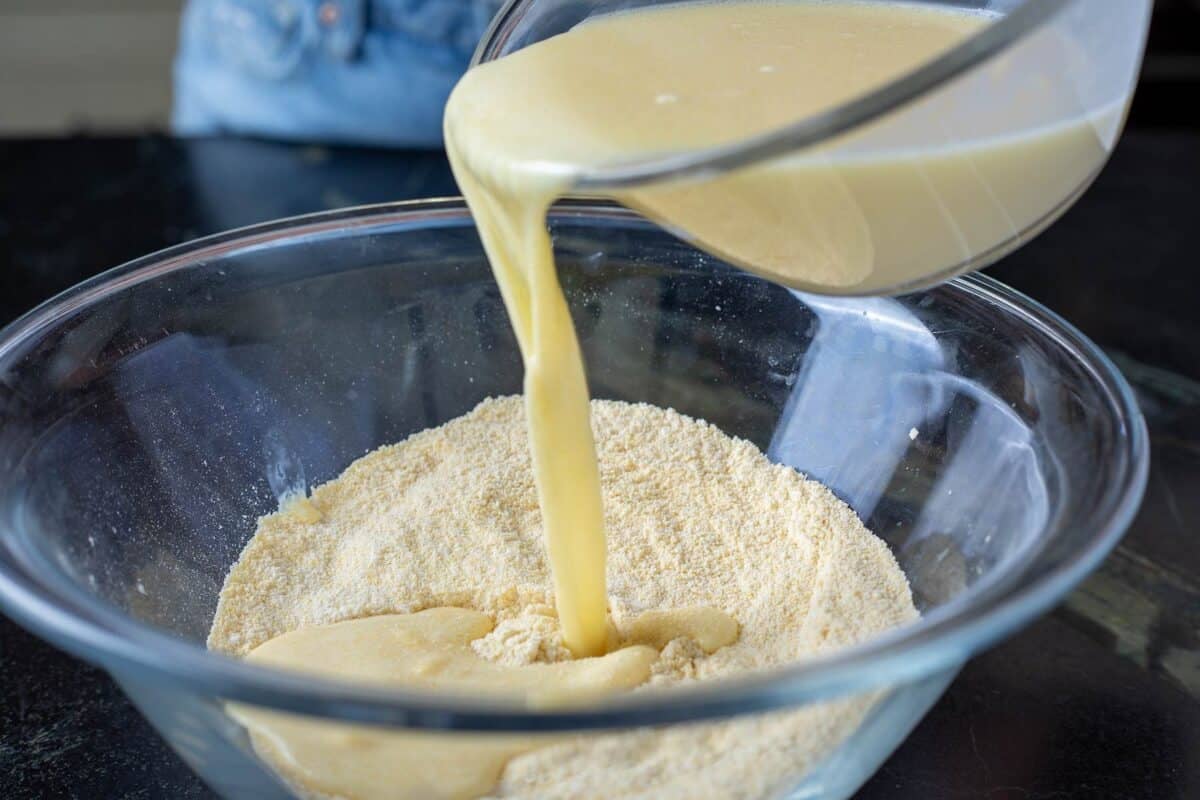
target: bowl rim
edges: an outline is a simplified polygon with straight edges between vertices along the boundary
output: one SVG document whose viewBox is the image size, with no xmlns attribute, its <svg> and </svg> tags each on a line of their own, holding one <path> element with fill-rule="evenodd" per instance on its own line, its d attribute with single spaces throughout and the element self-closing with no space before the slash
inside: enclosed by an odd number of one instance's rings
<svg viewBox="0 0 1200 800">
<path fill-rule="evenodd" d="M 1033 580 L 995 581 L 960 605 L 829 656 L 750 675 L 658 693 L 648 692 L 607 699 L 603 706 L 539 711 L 452 694 L 369 688 L 255 665 L 218 653 L 131 618 L 67 580 L 31 572 L 0 553 L 0 610 L 28 629 L 73 654 L 121 676 L 227 700 L 330 718 L 396 727 L 496 731 L 605 729 L 709 719 L 787 707 L 842 694 L 917 680 L 936 672 L 957 669 L 968 657 L 1048 610 L 1100 563 L 1124 533 L 1140 505 L 1149 470 L 1149 437 L 1132 389 L 1108 357 L 1076 328 L 1042 305 L 991 278 L 977 274 L 955 279 L 946 286 L 1026 322 L 1069 353 L 1108 394 L 1120 459 L 1111 490 L 1086 518 L 1069 527 L 1088 528 L 1087 546 Z M 237 250 L 352 229 L 453 220 L 470 224 L 469 212 L 461 198 L 448 197 L 355 207 L 270 221 L 209 236 L 152 253 L 102 273 L 55 296 L 0 330 L 0 374 L 8 370 L 27 342 L 79 308 L 130 287 Z M 554 205 L 549 217 L 592 218 L 650 225 L 633 212 L 607 202 L 569 198 Z"/>
</svg>

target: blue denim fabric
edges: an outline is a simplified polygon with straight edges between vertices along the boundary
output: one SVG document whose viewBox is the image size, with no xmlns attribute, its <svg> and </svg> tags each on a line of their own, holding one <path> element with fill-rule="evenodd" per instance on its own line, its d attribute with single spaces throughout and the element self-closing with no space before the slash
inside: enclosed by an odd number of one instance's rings
<svg viewBox="0 0 1200 800">
<path fill-rule="evenodd" d="M 450 89 L 465 69 L 475 45 L 499 5 L 499 0 L 189 0 L 184 13 L 175 72 L 174 130 L 181 135 L 239 134 L 303 141 L 433 147 L 441 145 L 441 113 Z"/>
</svg>

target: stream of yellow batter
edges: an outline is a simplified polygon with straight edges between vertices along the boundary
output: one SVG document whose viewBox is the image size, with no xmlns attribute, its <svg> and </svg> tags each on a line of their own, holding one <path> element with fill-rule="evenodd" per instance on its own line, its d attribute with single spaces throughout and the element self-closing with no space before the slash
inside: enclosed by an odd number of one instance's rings
<svg viewBox="0 0 1200 800">
<path fill-rule="evenodd" d="M 546 222 L 548 208 L 586 169 L 663 152 L 724 143 L 775 128 L 854 95 L 935 55 L 977 28 L 984 17 L 881 4 L 733 3 L 679 5 L 603 17 L 467 72 L 451 95 L 445 114 L 445 141 L 455 176 L 470 208 L 503 296 L 525 364 L 525 391 L 532 453 L 564 642 L 577 657 L 599 655 L 606 641 L 605 545 L 601 496 L 588 413 L 588 391 L 579 346 L 557 277 Z M 840 174 L 820 159 L 786 167 L 745 172 L 715 182 L 641 189 L 615 196 L 693 233 L 715 250 L 734 254 L 768 274 L 788 273 L 838 285 L 859 280 L 874 267 L 874 248 L 862 214 Z M 870 190 L 898 190 L 892 176 L 904 170 L 890 162 L 855 172 Z M 915 247 L 924 247 L 921 232 L 910 232 Z"/>
<path fill-rule="evenodd" d="M 445 139 L 454 174 L 471 210 L 509 312 L 526 367 L 525 388 L 531 446 L 564 641 L 577 657 L 602 654 L 606 635 L 605 550 L 601 497 L 588 414 L 586 378 L 568 308 L 558 283 L 545 217 L 551 203 L 570 189 L 576 176 L 598 166 L 631 162 L 652 154 L 718 145 L 764 133 L 854 97 L 936 56 L 980 28 L 989 17 L 904 4 L 836 2 L 727 2 L 680 4 L 602 17 L 467 72 L 451 95 L 445 114 Z M 948 131 L 927 131 L 914 138 L 926 146 L 863 154 L 805 153 L 713 179 L 613 191 L 612 197 L 687 233 L 707 247 L 751 269 L 795 286 L 864 291 L 902 284 L 952 268 L 1026 230 L 1085 181 L 1105 156 L 1090 119 L 977 142 L 948 142 Z M 1031 86 L 1028 94 L 1032 105 L 1055 102 Z"/>
<path fill-rule="evenodd" d="M 877 6 L 745 3 L 678 6 L 602 18 L 470 71 L 453 91 L 445 112 L 445 141 L 454 173 L 473 215 L 508 311 L 526 367 L 524 386 L 532 454 L 564 642 L 577 657 L 603 653 L 607 634 L 605 548 L 601 497 L 588 411 L 588 390 L 579 346 L 557 276 L 545 218 L 549 207 L 584 169 L 653 153 L 709 145 L 778 127 L 929 57 L 972 29 L 979 18 Z M 761 250 L 762 220 L 731 224 L 711 197 L 688 186 L 623 197 L 670 220 L 674 210 L 685 219 L 685 227 L 729 249 Z M 756 208 L 780 202 L 780 186 L 762 180 L 744 188 Z M 775 241 L 822 247 L 829 236 L 814 227 Z M 834 202 L 836 195 L 817 186 L 817 205 Z M 847 46 L 846 32 L 860 39 L 857 47 Z M 805 193 L 812 184 L 801 181 L 795 185 Z"/>
</svg>

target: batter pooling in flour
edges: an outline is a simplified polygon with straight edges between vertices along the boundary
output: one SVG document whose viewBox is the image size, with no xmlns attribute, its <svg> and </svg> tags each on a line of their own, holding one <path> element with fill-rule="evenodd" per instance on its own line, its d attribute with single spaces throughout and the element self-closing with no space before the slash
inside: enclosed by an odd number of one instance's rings
<svg viewBox="0 0 1200 800">
<path fill-rule="evenodd" d="M 602 505 L 587 410 L 587 386 L 579 348 L 557 277 L 545 219 L 548 208 L 585 168 L 668 148 L 677 149 L 745 135 L 797 117 L 796 101 L 810 85 L 827 98 L 829 84 L 850 91 L 915 63 L 945 47 L 967 31 L 975 18 L 875 7 L 870 16 L 857 7 L 842 10 L 798 5 L 734 3 L 679 7 L 606 17 L 468 72 L 452 94 L 445 115 L 445 141 L 456 178 L 471 209 L 505 301 L 525 363 L 525 399 L 530 425 L 530 441 L 564 641 L 577 656 L 603 653 L 606 638 L 605 545 Z M 836 56 L 849 50 L 840 38 L 820 49 L 831 61 L 808 61 L 796 50 L 783 73 L 767 83 L 747 70 L 747 60 L 762 61 L 761 42 L 746 43 L 736 26 L 748 26 L 775 41 L 792 44 L 806 38 L 805 28 L 820 21 L 879 42 L 883 65 L 867 70 Z M 648 81 L 672 87 L 670 103 L 646 94 Z"/>
</svg>

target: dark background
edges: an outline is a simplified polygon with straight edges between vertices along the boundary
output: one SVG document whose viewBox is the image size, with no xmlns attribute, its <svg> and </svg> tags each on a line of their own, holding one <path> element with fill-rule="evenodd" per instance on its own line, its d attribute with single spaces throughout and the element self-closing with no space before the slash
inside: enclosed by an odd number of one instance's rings
<svg viewBox="0 0 1200 800">
<path fill-rule="evenodd" d="M 861 798 L 1200 798 L 1200 311 L 1200 196 L 1200 0 L 1159 0 L 1142 81 L 1126 134 L 1098 183 L 1064 218 L 1030 245 L 988 271 L 1065 315 L 1106 349 L 1133 383 L 1151 428 L 1153 459 L 1146 501 L 1128 536 L 1104 565 L 1057 610 L 968 665 L 948 693 L 860 794 Z M 274 217 L 361 203 L 456 193 L 443 157 L 436 153 L 327 148 L 231 139 L 177 141 L 152 132 L 107 139 L 81 129 L 68 138 L 0 141 L 0 323 L 76 282 L 136 256 L 197 236 Z M 161 742 L 103 673 L 67 657 L 0 617 L 0 797 L 208 798 L 208 791 Z"/>
</svg>

